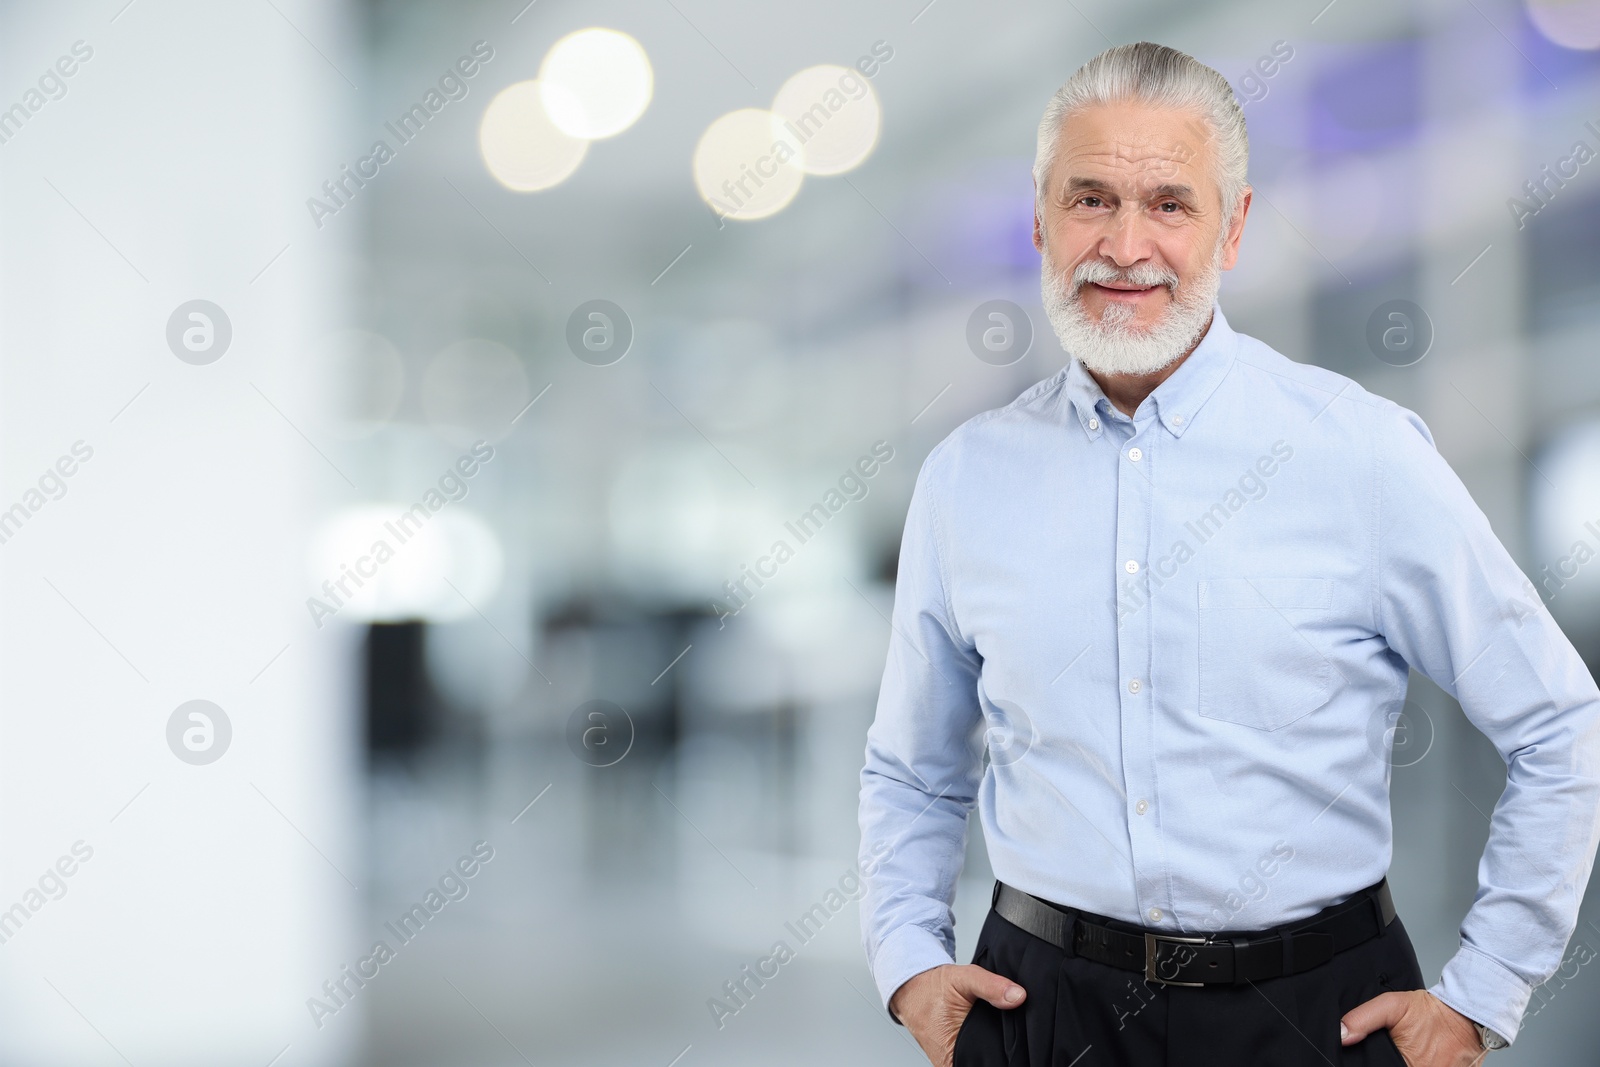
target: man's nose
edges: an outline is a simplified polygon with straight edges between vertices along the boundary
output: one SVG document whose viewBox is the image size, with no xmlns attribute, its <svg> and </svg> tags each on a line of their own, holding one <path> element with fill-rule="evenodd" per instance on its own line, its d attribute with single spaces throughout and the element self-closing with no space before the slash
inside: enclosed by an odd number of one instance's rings
<svg viewBox="0 0 1600 1067">
<path fill-rule="evenodd" d="M 1102 257 L 1123 268 L 1129 267 L 1151 256 L 1151 242 L 1143 232 L 1142 221 L 1135 212 L 1120 210 L 1109 219 L 1107 232 L 1101 238 L 1099 250 Z"/>
</svg>

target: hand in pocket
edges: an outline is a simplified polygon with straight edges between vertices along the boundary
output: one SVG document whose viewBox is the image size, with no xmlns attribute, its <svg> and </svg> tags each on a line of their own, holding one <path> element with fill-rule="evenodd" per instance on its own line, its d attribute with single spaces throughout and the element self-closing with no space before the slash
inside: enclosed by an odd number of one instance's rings
<svg viewBox="0 0 1600 1067">
<path fill-rule="evenodd" d="M 951 1067 L 956 1039 L 974 1003 L 981 999 L 1001 1010 L 1013 1009 L 1023 1002 L 1027 993 L 1016 982 L 976 965 L 945 964 L 920 973 L 903 984 L 890 999 L 890 1010 L 911 1032 L 934 1067 Z"/>
<path fill-rule="evenodd" d="M 1343 1045 L 1354 1044 L 1380 1028 L 1386 1028 L 1407 1067 L 1478 1067 L 1484 1055 L 1481 1040 L 1473 1023 L 1425 990 L 1385 992 L 1352 1009 L 1341 1021 Z"/>
</svg>

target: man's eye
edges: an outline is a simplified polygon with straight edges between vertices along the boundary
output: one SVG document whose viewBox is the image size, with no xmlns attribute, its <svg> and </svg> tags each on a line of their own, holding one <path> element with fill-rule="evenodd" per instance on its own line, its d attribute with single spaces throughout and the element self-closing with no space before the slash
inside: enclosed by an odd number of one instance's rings
<svg viewBox="0 0 1600 1067">
<path fill-rule="evenodd" d="M 1089 207 L 1096 207 L 1100 206 L 1101 201 L 1099 197 L 1095 196 L 1087 196 L 1080 199 L 1080 204 Z"/>
<path fill-rule="evenodd" d="M 1168 201 L 1158 205 L 1158 210 L 1167 213 L 1172 213 L 1181 209 L 1180 205 L 1172 201 Z"/>
</svg>

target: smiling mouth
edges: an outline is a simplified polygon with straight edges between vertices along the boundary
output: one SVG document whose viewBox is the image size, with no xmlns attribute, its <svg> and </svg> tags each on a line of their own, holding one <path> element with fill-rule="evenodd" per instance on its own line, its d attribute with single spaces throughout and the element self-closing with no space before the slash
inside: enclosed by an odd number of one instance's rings
<svg viewBox="0 0 1600 1067">
<path fill-rule="evenodd" d="M 1135 286 L 1116 284 L 1089 283 L 1091 287 L 1103 295 L 1113 299 L 1137 299 L 1150 294 L 1162 288 L 1162 286 Z"/>
</svg>

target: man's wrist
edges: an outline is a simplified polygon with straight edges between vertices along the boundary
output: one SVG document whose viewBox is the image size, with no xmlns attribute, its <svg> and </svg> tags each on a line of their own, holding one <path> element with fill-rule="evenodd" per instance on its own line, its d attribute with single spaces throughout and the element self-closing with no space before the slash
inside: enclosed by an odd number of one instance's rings
<svg viewBox="0 0 1600 1067">
<path fill-rule="evenodd" d="M 1475 1034 L 1481 1051 L 1492 1051 L 1510 1047 L 1505 1038 L 1488 1026 L 1459 1011 L 1430 992 L 1430 996 L 1452 1012 L 1466 1021 L 1472 1028 Z"/>
<path fill-rule="evenodd" d="M 886 1008 L 892 1020 L 898 1024 L 905 1025 L 896 1010 L 896 1002 L 908 988 L 915 979 L 945 964 L 939 964 L 925 969 L 910 976 L 896 988 L 886 1002 Z"/>
<path fill-rule="evenodd" d="M 1522 976 L 1482 951 L 1464 942 L 1457 954 L 1447 962 L 1437 983 L 1429 987 L 1428 992 L 1471 1022 L 1480 1022 L 1508 1042 L 1514 1041 L 1533 988 Z"/>
<path fill-rule="evenodd" d="M 918 975 L 937 966 L 954 962 L 953 956 L 941 937 L 914 923 L 908 923 L 891 931 L 880 943 L 870 957 L 870 969 L 888 1015 L 897 1019 L 896 1015 L 889 1007 L 890 1002 L 905 984 Z"/>
<path fill-rule="evenodd" d="M 1509 1043 L 1497 1032 L 1481 1023 L 1469 1019 L 1478 1034 L 1482 1050 L 1487 1051 L 1499 1050 L 1509 1047 Z"/>
</svg>

